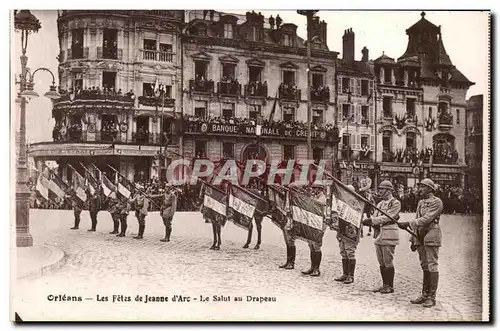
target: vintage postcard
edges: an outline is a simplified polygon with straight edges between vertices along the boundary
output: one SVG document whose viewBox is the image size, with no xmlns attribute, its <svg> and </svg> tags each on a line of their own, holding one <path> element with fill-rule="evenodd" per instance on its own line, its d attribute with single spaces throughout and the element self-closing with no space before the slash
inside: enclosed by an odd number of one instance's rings
<svg viewBox="0 0 500 331">
<path fill-rule="evenodd" d="M 11 81 L 12 184 L 10 320 L 16 321 L 490 321 L 490 204 L 490 11 L 431 11 L 237 10 L 87 10 L 12 10 L 11 15 Z"/>
</svg>

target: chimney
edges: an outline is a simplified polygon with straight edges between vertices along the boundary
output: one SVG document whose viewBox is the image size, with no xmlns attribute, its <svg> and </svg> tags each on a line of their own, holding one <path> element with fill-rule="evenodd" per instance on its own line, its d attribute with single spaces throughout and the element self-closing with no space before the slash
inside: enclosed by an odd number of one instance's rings
<svg viewBox="0 0 500 331">
<path fill-rule="evenodd" d="M 343 60 L 349 62 L 354 62 L 355 39 L 355 35 L 351 28 L 347 29 L 349 30 L 345 30 L 343 37 Z"/>
<path fill-rule="evenodd" d="M 362 62 L 368 62 L 369 60 L 369 51 L 366 47 L 366 45 L 362 50 Z"/>
</svg>

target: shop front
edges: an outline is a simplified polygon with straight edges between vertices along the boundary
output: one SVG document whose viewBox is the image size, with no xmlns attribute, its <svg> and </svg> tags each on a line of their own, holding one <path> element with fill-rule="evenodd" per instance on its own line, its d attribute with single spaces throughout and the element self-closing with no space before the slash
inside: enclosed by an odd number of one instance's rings
<svg viewBox="0 0 500 331">
<path fill-rule="evenodd" d="M 374 183 L 376 178 L 375 177 L 375 163 L 371 162 L 364 162 L 360 161 L 352 162 L 347 163 L 347 162 L 340 161 L 339 165 L 340 171 L 340 177 L 342 182 L 347 184 L 347 185 L 355 183 L 360 181 L 366 173 L 372 179 L 372 183 Z M 372 184 L 372 188 L 374 187 Z"/>
</svg>

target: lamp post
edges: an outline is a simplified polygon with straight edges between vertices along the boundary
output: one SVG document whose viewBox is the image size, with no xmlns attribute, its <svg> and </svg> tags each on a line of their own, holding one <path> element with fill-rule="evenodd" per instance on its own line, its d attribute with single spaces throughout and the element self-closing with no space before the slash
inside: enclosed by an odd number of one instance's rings
<svg viewBox="0 0 500 331">
<path fill-rule="evenodd" d="M 319 11 L 317 10 L 298 10 L 297 12 L 298 14 L 306 16 L 307 20 L 307 119 L 308 125 L 307 148 L 307 156 L 308 160 L 312 160 L 312 145 L 311 141 L 312 123 L 312 111 L 311 94 L 310 96 L 311 88 L 311 54 L 311 45 L 310 45 L 312 37 L 312 23 L 314 15 Z"/>
<path fill-rule="evenodd" d="M 30 192 L 27 184 L 28 180 L 27 163 L 26 134 L 26 107 L 27 99 L 35 98 L 39 96 L 34 89 L 34 84 L 33 80 L 35 73 L 40 70 L 47 71 L 52 75 L 53 81 L 48 92 L 44 95 L 51 99 L 55 99 L 60 98 L 60 94 L 56 90 L 54 74 L 48 69 L 44 68 L 40 68 L 31 73 L 27 65 L 28 59 L 26 52 L 28 41 L 28 37 L 31 33 L 36 32 L 42 27 L 39 21 L 29 10 L 14 11 L 14 27 L 16 31 L 21 33 L 21 47 L 22 53 L 21 58 L 21 73 L 15 83 L 19 85 L 18 101 L 20 105 L 19 152 L 16 166 L 17 170 L 16 183 L 16 247 L 29 247 L 33 245 L 33 239 L 29 231 L 29 202 Z"/>
</svg>

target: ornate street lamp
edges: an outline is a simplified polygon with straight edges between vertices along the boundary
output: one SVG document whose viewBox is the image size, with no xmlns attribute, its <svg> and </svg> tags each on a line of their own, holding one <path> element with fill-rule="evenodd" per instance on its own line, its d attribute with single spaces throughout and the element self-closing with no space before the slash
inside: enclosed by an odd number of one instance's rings
<svg viewBox="0 0 500 331">
<path fill-rule="evenodd" d="M 28 10 L 22 10 L 18 11 L 14 11 L 14 25 L 15 31 L 21 33 L 21 47 L 22 53 L 21 58 L 21 73 L 15 83 L 20 86 L 18 96 L 16 102 L 20 103 L 19 153 L 17 158 L 16 195 L 16 247 L 28 247 L 33 245 L 33 240 L 29 230 L 29 202 L 30 192 L 27 184 L 28 180 L 27 163 L 26 134 L 26 100 L 40 96 L 34 89 L 34 84 L 33 79 L 36 72 L 40 70 L 47 71 L 51 73 L 53 80 L 52 85 L 45 96 L 51 99 L 56 99 L 60 97 L 59 93 L 56 90 L 54 75 L 49 69 L 43 68 L 37 69 L 31 74 L 30 69 L 27 67 L 28 57 L 25 55 L 28 43 L 28 36 L 32 33 L 37 32 L 41 27 L 40 21 Z"/>
</svg>

